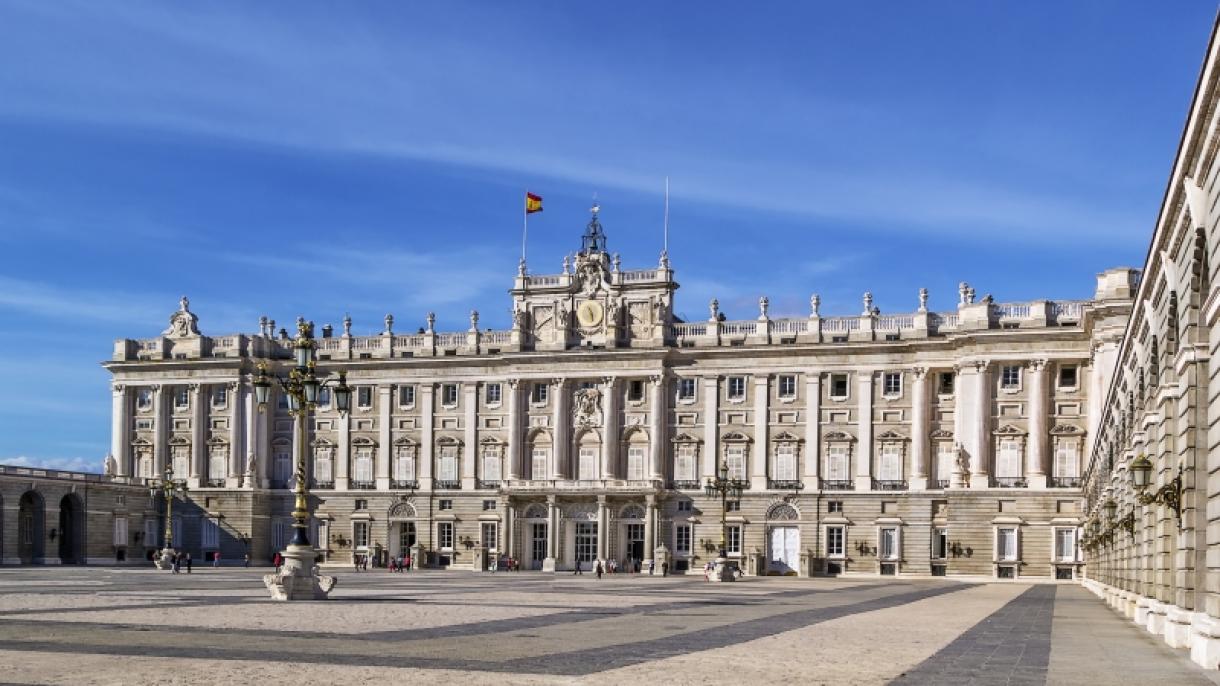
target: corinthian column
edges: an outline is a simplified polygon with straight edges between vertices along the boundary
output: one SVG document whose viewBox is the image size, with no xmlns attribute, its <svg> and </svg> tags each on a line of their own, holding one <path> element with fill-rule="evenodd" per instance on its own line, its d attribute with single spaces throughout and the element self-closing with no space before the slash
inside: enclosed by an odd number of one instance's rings
<svg viewBox="0 0 1220 686">
<path fill-rule="evenodd" d="M 523 384 L 517 379 L 508 379 L 507 383 L 508 389 L 508 408 L 509 418 L 508 435 L 507 478 L 511 480 L 519 480 L 523 471 L 522 464 L 522 428 L 523 422 L 521 408 L 521 389 Z"/>
<path fill-rule="evenodd" d="M 128 452 L 130 419 L 130 404 L 125 386 L 115 383 L 112 388 L 112 432 L 111 455 L 115 462 L 115 476 L 123 477 L 131 474 L 134 470 L 130 468 Z"/>
<path fill-rule="evenodd" d="M 1027 463 L 1025 471 L 1029 488 L 1046 488 L 1048 484 L 1047 438 L 1048 434 L 1047 423 L 1048 419 L 1047 404 L 1047 359 L 1029 361 L 1029 433 Z"/>
<path fill-rule="evenodd" d="M 208 466 L 208 452 L 205 443 L 206 432 L 205 427 L 206 417 L 204 404 L 206 395 L 199 384 L 189 385 L 190 397 L 191 421 L 191 460 L 189 485 L 197 487 L 202 483 L 207 483 L 210 476 Z"/>
<path fill-rule="evenodd" d="M 620 478 L 617 461 L 618 451 L 618 412 L 617 408 L 618 398 L 618 385 L 616 377 L 605 377 L 604 382 L 605 391 L 603 395 L 603 415 L 602 419 L 603 437 L 601 461 L 602 465 L 601 474 L 604 479 Z"/>
<path fill-rule="evenodd" d="M 752 455 L 750 472 L 751 488 L 757 491 L 767 490 L 769 451 L 768 429 L 769 425 L 769 377 L 765 374 L 754 376 L 754 404 L 753 408 L 754 420 L 754 455 Z"/>
<path fill-rule="evenodd" d="M 665 377 L 661 375 L 651 377 L 652 389 L 650 404 L 650 432 L 651 436 L 650 449 L 650 478 L 656 480 L 663 479 L 664 470 L 663 461 L 664 448 L 667 438 L 665 430 Z"/>
<path fill-rule="evenodd" d="M 570 418 L 567 411 L 566 398 L 568 394 L 568 387 L 565 379 L 556 379 L 552 386 L 553 395 L 554 457 L 551 467 L 551 479 L 560 480 L 566 478 L 568 472 L 572 471 L 569 464 L 569 447 L 572 440 L 570 429 Z M 572 479 L 577 475 L 573 474 Z"/>
<path fill-rule="evenodd" d="M 230 405 L 229 412 L 230 417 L 229 450 L 226 486 L 230 488 L 240 487 L 242 470 L 241 463 L 243 452 L 243 427 L 245 419 L 244 407 L 245 397 L 242 382 L 238 380 L 227 385 L 227 393 Z"/>
<path fill-rule="evenodd" d="M 913 369 L 912 396 L 911 453 L 912 462 L 909 486 L 910 490 L 926 490 L 928 483 L 928 462 L 929 420 L 928 369 L 921 367 Z"/>
<path fill-rule="evenodd" d="M 390 486 L 390 467 L 392 448 L 392 418 L 393 386 L 389 384 L 378 385 L 378 408 L 379 412 L 378 425 L 379 440 L 374 469 L 375 487 L 379 490 L 388 490 Z"/>
<path fill-rule="evenodd" d="M 872 467 L 873 379 L 874 373 L 870 370 L 862 370 L 857 372 L 857 397 L 858 409 L 857 426 L 858 432 L 856 462 L 855 491 L 867 491 L 872 489 Z"/>
</svg>

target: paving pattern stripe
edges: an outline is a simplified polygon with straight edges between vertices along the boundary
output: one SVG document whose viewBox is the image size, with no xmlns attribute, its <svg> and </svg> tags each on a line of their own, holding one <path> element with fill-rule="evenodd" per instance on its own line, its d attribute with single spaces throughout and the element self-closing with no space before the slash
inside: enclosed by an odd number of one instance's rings
<svg viewBox="0 0 1220 686">
<path fill-rule="evenodd" d="M 245 647 L 226 648 L 206 647 L 208 659 L 265 661 L 273 657 L 300 663 L 461 670 L 479 672 L 581 676 L 683 654 L 720 648 L 847 616 L 901 605 L 966 589 L 974 585 L 955 583 L 893 593 L 859 602 L 800 610 L 725 625 L 717 631 L 685 632 L 647 641 L 625 643 L 585 650 L 525 657 L 495 662 L 445 657 L 396 656 L 383 653 L 324 652 L 299 646 L 290 653 L 264 646 L 261 650 Z M 7 650 L 178 658 L 199 657 L 201 645 L 175 643 L 173 631 L 162 628 L 154 643 L 133 644 L 129 642 L 106 644 L 91 643 L 66 636 L 64 641 L 30 639 L 0 640 L 0 645 Z"/>
<path fill-rule="evenodd" d="M 1052 584 L 1031 587 L 960 635 L 942 649 L 891 682 L 891 686 L 947 685 L 954 684 L 1004 684 L 1014 686 L 1040 686 L 1045 684 L 1049 667 L 1056 589 Z"/>
</svg>

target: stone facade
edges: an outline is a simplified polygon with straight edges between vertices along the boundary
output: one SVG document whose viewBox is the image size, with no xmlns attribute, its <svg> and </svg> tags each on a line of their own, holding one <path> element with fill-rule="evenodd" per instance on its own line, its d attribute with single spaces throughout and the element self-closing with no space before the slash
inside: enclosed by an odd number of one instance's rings
<svg viewBox="0 0 1220 686">
<path fill-rule="evenodd" d="M 341 416 L 325 395 L 310 419 L 305 446 L 295 445 L 286 403 L 274 395 L 263 413 L 254 404 L 251 379 L 258 361 L 283 373 L 291 364 L 292 340 L 265 317 L 254 335 L 203 336 L 185 297 L 158 338 L 118 340 L 106 368 L 113 374 L 113 440 L 104 478 L 83 478 L 94 500 L 121 493 L 141 512 L 126 515 L 132 536 L 124 557 L 141 559 L 160 542 L 162 500 L 149 498 L 145 482 L 170 470 L 190 488 L 174 509 L 175 545 L 201 559 L 219 550 L 224 559 L 266 561 L 290 539 L 294 456 L 302 449 L 315 513 L 312 536 L 332 563 L 349 562 L 355 554 L 424 551 L 427 564 L 471 569 L 511 555 L 526 568 L 570 570 L 577 561 L 669 561 L 674 572 L 697 570 L 716 555 L 721 543 L 721 499 L 704 494 L 703 483 L 723 468 L 748 486 L 727 503 L 728 551 L 748 573 L 944 575 L 962 577 L 1073 578 L 1081 563 L 1075 540 L 1081 523 L 1079 478 L 1082 448 L 1096 430 L 1102 390 L 1110 386 L 1107 364 L 1129 314 L 1136 273 L 1122 268 L 1101 274 L 1093 300 L 998 304 L 962 283 L 955 312 L 929 312 L 923 291 L 916 312 L 882 316 L 866 293 L 858 316 L 823 317 L 815 294 L 808 317 L 772 318 L 766 297 L 754 319 L 729 321 L 712 301 L 707 321 L 685 322 L 674 318 L 675 274 L 664 254 L 657 268 L 627 271 L 610 252 L 595 210 L 580 249 L 556 275 L 531 275 L 523 262 L 511 288 L 513 327 L 507 331 L 480 330 L 476 312 L 463 333 L 436 332 L 431 313 L 417 333 L 400 334 L 387 314 L 380 336 L 354 337 L 349 319 L 317 339 L 320 372 L 345 371 L 354 392 L 351 412 Z M 35 479 L 3 472 L 4 560 L 16 562 L 18 503 L 34 481 L 48 518 L 75 477 Z M 114 538 L 96 533 L 117 515 L 89 520 L 88 560 L 115 560 Z"/>
<path fill-rule="evenodd" d="M 1131 618 L 1175 647 L 1189 647 L 1193 660 L 1212 670 L 1220 666 L 1220 562 L 1216 554 L 1220 531 L 1220 381 L 1209 358 L 1220 349 L 1220 291 L 1217 287 L 1217 247 L 1220 243 L 1216 156 L 1219 145 L 1217 99 L 1220 76 L 1214 32 L 1172 171 L 1129 322 L 1124 331 L 1099 342 L 1097 358 L 1117 367 L 1113 381 L 1101 398 L 1099 424 L 1086 472 L 1088 585 Z M 1137 489 L 1132 468 L 1145 458 L 1150 469 L 1149 485 Z"/>
</svg>

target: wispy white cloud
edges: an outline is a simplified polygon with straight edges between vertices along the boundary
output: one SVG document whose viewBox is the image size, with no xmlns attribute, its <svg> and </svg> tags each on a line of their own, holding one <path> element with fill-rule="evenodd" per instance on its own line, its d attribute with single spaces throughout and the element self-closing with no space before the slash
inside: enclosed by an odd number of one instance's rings
<svg viewBox="0 0 1220 686">
<path fill-rule="evenodd" d="M 0 465 L 10 466 L 96 473 L 101 473 L 104 457 L 93 458 L 48 456 L 35 456 L 19 455 L 10 457 L 0 457 Z"/>
<path fill-rule="evenodd" d="M 160 321 L 167 313 L 164 306 L 158 307 L 144 296 L 132 293 L 70 288 L 48 283 L 0 276 L 0 309 L 13 309 L 44 318 L 71 321 L 87 320 L 96 322 L 129 323 Z"/>
</svg>

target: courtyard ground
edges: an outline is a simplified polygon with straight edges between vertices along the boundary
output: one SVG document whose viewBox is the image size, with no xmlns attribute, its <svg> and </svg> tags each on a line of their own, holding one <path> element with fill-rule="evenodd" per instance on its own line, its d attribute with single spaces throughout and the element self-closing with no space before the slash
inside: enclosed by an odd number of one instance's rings
<svg viewBox="0 0 1220 686">
<path fill-rule="evenodd" d="M 0 568 L 0 682 L 29 684 L 358 683 L 647 683 L 670 684 L 751 683 L 856 684 L 1220 684 L 1220 675 L 1207 673 L 1114 613 L 1076 585 L 972 584 L 935 580 L 750 578 L 734 584 L 708 584 L 700 578 L 519 573 L 478 574 L 462 572 L 344 573 L 330 601 L 285 604 L 270 602 L 260 580 L 264 570 L 196 568 L 190 576 L 143 568 Z"/>
</svg>

